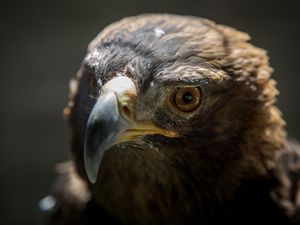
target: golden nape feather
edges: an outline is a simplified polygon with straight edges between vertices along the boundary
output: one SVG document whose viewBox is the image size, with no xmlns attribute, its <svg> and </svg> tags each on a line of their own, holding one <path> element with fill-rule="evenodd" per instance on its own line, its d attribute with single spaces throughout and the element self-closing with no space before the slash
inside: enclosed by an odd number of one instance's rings
<svg viewBox="0 0 300 225">
<path fill-rule="evenodd" d="M 54 183 L 50 198 L 54 204 L 46 208 L 47 216 L 46 224 L 63 224 L 67 225 L 112 224 L 150 225 L 165 224 L 179 225 L 188 224 L 283 224 L 300 224 L 299 214 L 300 194 L 300 147 L 297 142 L 288 140 L 284 127 L 285 123 L 276 104 L 277 92 L 266 52 L 249 43 L 250 38 L 247 34 L 202 18 L 164 14 L 148 14 L 123 19 L 108 26 L 90 43 L 85 57 L 77 75 L 70 83 L 70 100 L 63 114 L 70 123 L 72 162 L 60 165 L 57 179 Z"/>
</svg>

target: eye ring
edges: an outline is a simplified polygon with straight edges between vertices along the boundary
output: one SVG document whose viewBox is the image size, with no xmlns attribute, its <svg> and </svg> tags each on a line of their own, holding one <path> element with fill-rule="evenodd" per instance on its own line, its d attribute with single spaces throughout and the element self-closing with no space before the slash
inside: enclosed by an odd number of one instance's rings
<svg viewBox="0 0 300 225">
<path fill-rule="evenodd" d="M 173 102 L 174 106 L 182 112 L 191 112 L 195 110 L 199 107 L 201 100 L 201 93 L 198 87 L 182 87 L 177 89 L 173 96 Z"/>
</svg>

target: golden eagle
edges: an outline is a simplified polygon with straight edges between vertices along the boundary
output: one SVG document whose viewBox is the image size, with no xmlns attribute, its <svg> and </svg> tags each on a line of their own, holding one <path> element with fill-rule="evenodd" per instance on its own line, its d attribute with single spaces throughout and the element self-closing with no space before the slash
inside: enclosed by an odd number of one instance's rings
<svg viewBox="0 0 300 225">
<path fill-rule="evenodd" d="M 75 79 L 71 81 L 70 102 L 63 112 L 71 127 L 71 139 L 72 161 L 58 166 L 59 175 L 52 189 L 51 198 L 53 207 L 48 207 L 48 218 L 46 224 L 82 225 L 97 224 L 163 225 L 224 224 L 297 224 L 300 199 L 299 185 L 300 169 L 300 149 L 297 143 L 287 139 L 281 114 L 275 104 L 277 92 L 274 80 L 270 78 L 272 71 L 265 51 L 250 44 L 247 34 L 202 18 L 164 14 L 148 14 L 126 18 L 107 27 L 89 44 L 87 54 Z"/>
</svg>

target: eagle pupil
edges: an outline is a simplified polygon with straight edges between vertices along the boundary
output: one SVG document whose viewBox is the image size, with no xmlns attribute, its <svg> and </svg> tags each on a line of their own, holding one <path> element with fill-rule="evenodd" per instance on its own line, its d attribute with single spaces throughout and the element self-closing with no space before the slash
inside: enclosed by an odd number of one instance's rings
<svg viewBox="0 0 300 225">
<path fill-rule="evenodd" d="M 191 93 L 192 92 L 186 92 L 185 94 L 184 92 L 183 98 L 184 99 L 182 99 L 185 104 L 189 104 L 193 101 L 193 97 Z"/>
</svg>

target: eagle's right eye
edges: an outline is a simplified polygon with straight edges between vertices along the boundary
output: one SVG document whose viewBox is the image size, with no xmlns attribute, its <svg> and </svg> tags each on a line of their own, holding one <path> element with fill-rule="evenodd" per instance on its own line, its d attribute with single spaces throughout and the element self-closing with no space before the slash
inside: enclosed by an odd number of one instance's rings
<svg viewBox="0 0 300 225">
<path fill-rule="evenodd" d="M 87 76 L 87 83 L 90 97 L 95 98 L 97 98 L 99 93 L 100 88 L 94 75 L 90 73 L 88 73 Z"/>
<path fill-rule="evenodd" d="M 177 89 L 173 96 L 173 103 L 176 108 L 183 112 L 191 112 L 195 110 L 199 107 L 201 100 L 201 95 L 200 91 L 198 87 L 183 87 Z"/>
</svg>

